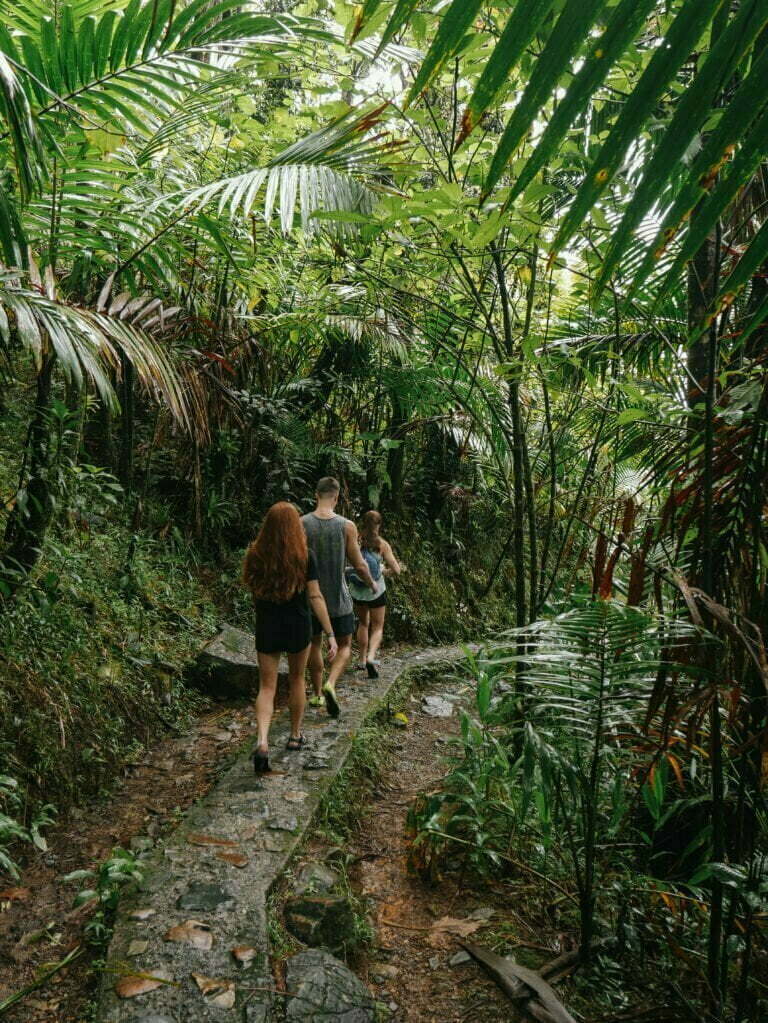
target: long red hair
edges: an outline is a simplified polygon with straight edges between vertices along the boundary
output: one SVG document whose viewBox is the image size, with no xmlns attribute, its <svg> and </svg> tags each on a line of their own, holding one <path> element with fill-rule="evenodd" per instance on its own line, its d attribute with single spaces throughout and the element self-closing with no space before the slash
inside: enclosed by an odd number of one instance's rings
<svg viewBox="0 0 768 1023">
<path fill-rule="evenodd" d="M 298 592 L 304 589 L 307 581 L 308 555 L 307 539 L 297 509 L 290 502 L 278 502 L 267 511 L 257 538 L 248 546 L 243 567 L 243 581 L 255 598 L 281 603 L 288 601 Z"/>
</svg>

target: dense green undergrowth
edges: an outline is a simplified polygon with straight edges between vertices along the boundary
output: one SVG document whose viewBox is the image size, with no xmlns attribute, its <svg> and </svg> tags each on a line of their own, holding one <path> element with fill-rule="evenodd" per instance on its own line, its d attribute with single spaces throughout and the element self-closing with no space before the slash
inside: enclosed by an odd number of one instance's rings
<svg viewBox="0 0 768 1023">
<path fill-rule="evenodd" d="M 170 529 L 164 537 L 127 529 L 118 491 L 118 504 L 76 518 L 50 535 L 34 578 L 4 606 L 0 630 L 0 775 L 9 780 L 0 793 L 0 810 L 8 819 L 0 847 L 26 837 L 45 806 L 43 821 L 65 812 L 69 806 L 107 791 L 116 771 L 169 728 L 180 727 L 205 704 L 205 695 L 184 685 L 183 671 L 224 620 L 249 628 L 251 605 L 239 582 L 240 550 L 213 553 Z M 392 587 L 388 639 L 428 643 L 468 637 L 481 627 L 480 608 L 462 609 L 461 584 L 436 565 L 444 563 L 437 543 L 398 539 L 392 538 L 408 570 Z M 504 621 L 504 601 L 497 598 L 486 614 Z M 480 580 L 485 567 L 479 562 L 465 568 Z"/>
<path fill-rule="evenodd" d="M 177 722 L 198 705 L 199 697 L 183 688 L 179 673 L 215 628 L 220 615 L 196 565 L 165 544 L 109 524 L 103 530 L 58 536 L 48 546 L 37 578 L 4 609 L 0 640 L 0 749 L 5 770 L 23 785 L 31 803 L 44 798 L 62 807 L 96 791 L 108 781 L 115 768 L 162 729 Z"/>
</svg>

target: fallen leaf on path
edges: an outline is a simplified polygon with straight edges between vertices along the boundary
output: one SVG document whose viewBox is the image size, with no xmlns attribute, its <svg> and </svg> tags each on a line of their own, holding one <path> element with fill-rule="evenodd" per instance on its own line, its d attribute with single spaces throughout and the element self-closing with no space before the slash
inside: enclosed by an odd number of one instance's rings
<svg viewBox="0 0 768 1023">
<path fill-rule="evenodd" d="M 59 1007 L 61 1003 L 60 999 L 45 1001 L 38 999 L 28 999 L 26 1004 L 30 1007 L 38 1011 L 49 1012 L 55 1012 Z"/>
<path fill-rule="evenodd" d="M 248 965 L 257 956 L 257 950 L 251 946 L 241 945 L 235 947 L 230 951 L 235 960 L 242 965 Z"/>
<path fill-rule="evenodd" d="M 152 908 L 140 908 L 130 912 L 128 916 L 132 919 L 143 921 L 156 914 L 156 910 Z"/>
<path fill-rule="evenodd" d="M 202 833 L 192 833 L 187 836 L 187 840 L 190 844 L 204 846 L 210 845 L 231 848 L 235 848 L 240 844 L 236 841 L 217 836 L 214 836 Z"/>
<path fill-rule="evenodd" d="M 123 976 L 115 983 L 115 990 L 118 996 L 123 999 L 133 998 L 157 989 L 170 980 L 164 971 L 157 971 L 153 974 L 131 974 Z"/>
<path fill-rule="evenodd" d="M 164 936 L 165 941 L 187 944 L 193 947 L 206 951 L 210 950 L 213 944 L 213 936 L 208 925 L 199 921 L 191 919 L 181 924 L 171 927 Z"/>
<path fill-rule="evenodd" d="M 466 937 L 482 926 L 483 921 L 477 921 L 453 918 L 448 916 L 444 916 L 438 920 L 431 926 L 428 941 L 431 946 L 436 948 L 442 947 L 448 943 L 448 936 Z"/>
<path fill-rule="evenodd" d="M 213 978 L 198 974 L 192 973 L 192 977 L 195 981 L 201 993 L 208 1003 L 223 1008 L 231 1008 L 235 1005 L 236 994 L 234 981 L 220 978 Z"/>
<path fill-rule="evenodd" d="M 135 956 L 140 955 L 146 952 L 149 946 L 149 942 L 145 940 L 134 940 L 129 943 L 127 951 L 127 956 Z"/>
<path fill-rule="evenodd" d="M 220 860 L 228 863 L 240 869 L 244 868 L 250 862 L 247 856 L 238 852 L 233 852 L 221 851 L 216 853 L 216 858 Z"/>
<path fill-rule="evenodd" d="M 31 893 L 30 889 L 22 887 L 12 887 L 0 891 L 0 901 L 24 901 L 28 899 Z"/>
</svg>

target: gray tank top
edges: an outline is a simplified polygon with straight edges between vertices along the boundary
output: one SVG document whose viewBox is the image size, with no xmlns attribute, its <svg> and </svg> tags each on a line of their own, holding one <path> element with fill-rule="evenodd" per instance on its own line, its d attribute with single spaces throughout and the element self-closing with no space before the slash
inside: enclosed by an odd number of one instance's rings
<svg viewBox="0 0 768 1023">
<path fill-rule="evenodd" d="M 327 606 L 329 617 L 338 617 L 352 613 L 353 608 L 352 601 L 345 578 L 346 552 L 346 538 L 345 531 L 348 520 L 341 516 L 335 515 L 329 519 L 318 518 L 313 512 L 301 517 L 307 535 L 309 548 L 314 553 L 317 564 L 319 585 Z"/>
</svg>

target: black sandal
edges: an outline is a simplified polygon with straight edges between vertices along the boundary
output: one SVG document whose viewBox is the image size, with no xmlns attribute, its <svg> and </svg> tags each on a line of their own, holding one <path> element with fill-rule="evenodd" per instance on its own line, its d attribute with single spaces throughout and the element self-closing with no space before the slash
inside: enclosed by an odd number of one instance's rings
<svg viewBox="0 0 768 1023">
<path fill-rule="evenodd" d="M 366 668 L 369 679 L 379 679 L 379 672 L 375 664 L 371 661 L 366 661 Z"/>
<path fill-rule="evenodd" d="M 257 749 L 253 753 L 253 758 L 254 772 L 258 774 L 270 773 L 270 769 L 268 753 L 263 753 Z"/>
<path fill-rule="evenodd" d="M 298 737 L 290 736 L 286 744 L 286 749 L 289 751 L 299 751 L 306 745 L 306 738 L 303 733 Z"/>
</svg>

